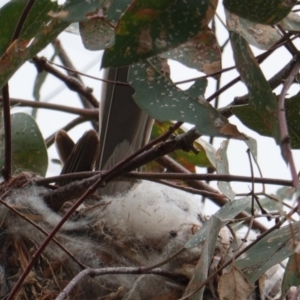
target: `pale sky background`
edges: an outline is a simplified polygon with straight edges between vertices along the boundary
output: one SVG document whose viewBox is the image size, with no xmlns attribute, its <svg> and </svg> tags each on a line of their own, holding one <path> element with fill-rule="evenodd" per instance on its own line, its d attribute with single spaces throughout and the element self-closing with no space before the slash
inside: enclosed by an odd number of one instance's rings
<svg viewBox="0 0 300 300">
<path fill-rule="evenodd" d="M 263 137 L 245 127 L 235 117 L 231 117 L 230 122 L 237 125 L 239 130 L 256 139 L 258 144 L 258 158 L 264 177 L 290 179 L 290 171 L 282 159 L 279 148 L 271 138 Z M 79 71 L 101 78 L 100 63 L 102 55 L 101 51 L 92 52 L 84 49 L 79 35 L 64 32 L 58 37 L 69 55 L 73 63 Z M 69 91 L 65 85 L 51 75 L 48 75 L 46 82 L 42 88 L 41 95 L 42 101 L 66 105 L 79 106 L 80 104 L 76 93 Z M 31 63 L 27 61 L 12 78 L 9 83 L 10 87 L 10 96 L 16 98 L 33 99 L 32 93 L 34 80 L 37 73 L 35 66 Z M 250 170 L 247 153 L 246 154 L 247 147 L 245 143 L 241 141 L 231 140 L 229 145 L 228 154 L 231 175 L 239 175 L 250 176 Z M 74 115 L 48 110 L 39 110 L 37 120 L 43 135 L 46 138 L 53 133 L 74 119 Z M 290 54 L 283 48 L 276 52 L 262 64 L 265 75 L 268 79 L 291 59 Z M 196 71 L 186 68 L 177 63 L 171 63 L 171 71 L 173 80 L 177 81 L 195 77 L 202 74 Z M 231 102 L 235 96 L 242 96 L 246 91 L 244 84 L 238 83 L 226 92 L 222 94 L 220 101 L 221 107 Z M 82 78 L 86 86 L 93 88 L 95 97 L 100 100 L 100 92 L 101 86 L 100 82 L 83 76 Z M 70 131 L 70 134 L 75 141 L 89 128 L 89 124 L 85 123 Z M 230 47 L 226 47 L 225 54 L 225 59 L 221 62 L 224 68 L 234 65 Z M 232 183 L 233 189 L 237 192 L 249 192 L 250 184 Z M 237 76 L 236 70 L 226 73 L 222 78 L 221 84 L 222 86 Z M 50 162 L 47 176 L 59 175 L 60 167 L 51 163 Z M 218 24 L 218 35 L 222 43 L 226 39 L 228 35 L 219 22 Z M 39 56 L 51 57 L 53 53 L 53 47 L 50 45 L 39 54 Z M 215 80 L 210 78 L 206 96 L 212 95 L 216 83 Z M 296 165 L 299 172 L 300 160 L 300 150 L 293 150 Z M 58 157 L 55 148 L 51 147 L 49 154 L 49 160 Z M 300 90 L 298 85 L 293 85 L 293 88 L 289 91 L 289 96 L 296 93 Z M 267 192 L 273 192 L 280 187 L 273 186 L 267 186 Z M 214 144 L 216 150 L 223 139 L 216 138 Z M 0 0 L 0 7 L 9 1 Z M 261 52 L 254 48 L 255 56 Z M 32 110 L 25 108 L 20 109 L 29 112 Z M 206 169 L 199 169 L 199 172 L 206 172 Z M 278 93 L 281 89 L 281 87 L 275 91 Z M 11 110 L 14 112 L 21 108 Z M 61 63 L 57 59 L 56 63 Z M 257 192 L 262 189 L 257 188 Z M 257 176 L 259 172 L 255 172 Z"/>
</svg>

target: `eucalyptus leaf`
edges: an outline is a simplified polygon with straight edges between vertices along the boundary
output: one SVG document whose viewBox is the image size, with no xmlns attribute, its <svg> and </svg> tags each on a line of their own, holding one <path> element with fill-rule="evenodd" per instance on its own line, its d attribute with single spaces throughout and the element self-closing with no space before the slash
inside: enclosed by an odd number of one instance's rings
<svg viewBox="0 0 300 300">
<path fill-rule="evenodd" d="M 205 242 L 202 248 L 201 252 L 201 256 L 195 268 L 194 273 L 185 291 L 184 296 L 188 295 L 196 289 L 201 283 L 207 279 L 209 267 L 210 267 L 212 258 L 214 254 L 216 245 L 220 230 L 224 224 L 219 218 L 213 215 L 206 223 L 207 225 L 207 229 L 205 233 Z M 195 300 L 199 300 L 203 299 L 203 294 L 205 287 L 204 287 L 198 291 L 192 296 L 188 299 Z"/>
<path fill-rule="evenodd" d="M 213 106 L 206 102 L 203 96 L 195 97 L 191 97 L 188 92 L 183 91 L 174 85 L 169 76 L 169 67 L 165 61 L 156 57 L 144 62 L 137 63 L 131 66 L 129 72 L 129 82 L 135 89 L 134 99 L 139 106 L 154 118 L 160 121 L 174 120 L 188 122 L 195 125 L 197 130 L 201 135 L 233 137 L 243 139 L 244 135 L 240 133 L 234 125 L 230 124 L 226 118 L 222 116 Z"/>
<path fill-rule="evenodd" d="M 232 31 L 230 37 L 235 59 L 236 65 L 243 81 L 247 87 L 249 92 L 249 104 L 232 108 L 233 113 L 249 128 L 263 135 L 272 136 L 279 143 L 280 137 L 277 113 L 277 101 L 275 96 L 272 92 L 272 90 L 264 76 L 248 44 L 242 36 Z"/>
<path fill-rule="evenodd" d="M 289 289 L 293 286 L 299 286 L 300 284 L 299 264 L 300 255 L 296 253 L 293 255 L 291 255 L 286 266 L 284 275 L 282 283 L 282 296 L 285 296 Z"/>
<path fill-rule="evenodd" d="M 11 129 L 12 141 L 12 166 L 14 174 L 24 171 L 29 171 L 45 177 L 48 165 L 48 160 L 47 149 L 41 133 L 34 119 L 30 115 L 23 113 L 16 113 L 11 115 L 11 123 L 12 131 Z M 2 124 L 1 129 L 0 154 L 0 166 L 4 167 L 4 158 L 5 144 L 3 126 Z"/>
<path fill-rule="evenodd" d="M 28 1 L 24 0 L 14 0 L 9 2 L 1 8 L 0 13 L 0 57 L 0 80 L 0 89 L 4 86 L 19 67 L 26 61 L 34 56 L 56 38 L 58 34 L 64 30 L 69 24 L 59 20 L 51 19 L 47 13 L 52 9 L 58 9 L 57 4 L 47 0 L 40 0 L 35 2 L 24 24 L 20 37 L 10 45 L 11 38 L 15 28 L 15 25 L 20 17 L 23 10 Z M 6 28 L 3 35 L 1 33 L 2 28 Z"/>
<path fill-rule="evenodd" d="M 114 46 L 105 50 L 102 62 L 102 68 L 113 67 L 119 67 L 129 65 L 175 48 L 191 39 L 201 32 L 207 26 L 215 12 L 218 0 L 204 0 L 199 2 L 198 0 L 165 0 L 163 1 L 134 1 L 122 17 L 115 30 L 116 35 Z"/>
<path fill-rule="evenodd" d="M 257 0 L 253 1 L 245 0 L 223 0 L 224 5 L 226 9 L 235 14 L 239 16 L 249 20 L 253 22 L 264 24 L 274 25 L 288 15 L 297 1 L 295 0 L 288 1 L 278 0 Z"/>
<path fill-rule="evenodd" d="M 79 30 L 83 45 L 87 49 L 93 51 L 101 50 L 110 47 L 114 44 L 115 38 L 114 30 L 111 27 L 103 18 L 93 19 L 86 22 L 79 22 Z"/>
<path fill-rule="evenodd" d="M 249 197 L 244 197 L 246 198 L 239 199 L 235 201 L 229 202 L 228 202 L 223 206 L 218 211 L 214 216 L 221 220 L 223 225 L 224 226 L 234 218 L 241 212 L 247 208 L 251 202 L 251 198 Z M 209 229 L 210 223 L 206 222 L 201 228 L 201 229 L 197 231 L 195 235 L 185 244 L 185 248 L 189 249 L 197 246 L 204 241 L 205 241 L 207 232 Z"/>
<path fill-rule="evenodd" d="M 257 281 L 262 274 L 266 272 L 269 268 L 281 262 L 290 256 L 294 253 L 294 247 L 293 243 L 294 239 L 298 239 L 299 231 L 299 222 L 295 222 L 297 223 L 289 224 L 279 229 L 275 230 L 260 240 L 251 247 L 245 254 L 245 258 L 237 260 L 234 265 L 242 272 L 250 282 L 252 285 Z"/>
<path fill-rule="evenodd" d="M 300 16 L 296 13 L 291 12 L 288 16 L 281 21 L 280 24 L 284 30 L 287 30 L 296 32 L 300 32 Z"/>
<path fill-rule="evenodd" d="M 267 50 L 277 42 L 281 37 L 277 29 L 273 28 L 272 26 L 256 23 L 243 18 L 231 13 L 227 12 L 226 15 L 227 25 L 228 29 L 235 32 L 239 34 L 250 44 L 260 49 Z"/>
<path fill-rule="evenodd" d="M 161 57 L 175 60 L 190 68 L 193 68 L 204 73 L 208 75 L 221 71 L 222 67 L 221 62 L 221 51 L 217 41 L 214 32 L 208 27 L 190 40 L 183 44 L 178 47 L 164 53 L 160 54 Z M 214 77 L 217 78 L 221 76 L 219 75 Z"/>
<path fill-rule="evenodd" d="M 13 0 L 10 1 L 0 9 L 0 57 L 4 54 L 6 50 L 9 46 L 17 23 L 19 19 L 24 8 L 28 1 L 26 0 Z M 46 14 L 51 10 L 57 10 L 58 8 L 57 3 L 52 2 L 48 0 L 39 0 L 34 3 L 23 25 L 21 35 L 20 42 L 22 41 L 23 48 L 36 34 L 40 27 L 45 23 L 49 22 L 52 19 Z"/>
<path fill-rule="evenodd" d="M 199 152 L 196 154 L 190 151 L 188 152 L 181 150 L 176 150 L 168 155 L 173 158 L 191 172 L 195 172 L 195 166 L 200 167 L 206 167 L 215 168 L 215 150 L 212 145 L 208 143 L 203 139 L 199 138 L 194 142 L 194 146 Z M 151 134 L 151 139 L 154 139 L 166 133 L 173 124 L 172 122 L 165 122 L 163 123 L 156 121 L 153 126 Z M 179 129 L 174 132 L 177 134 L 183 134 L 185 131 L 179 128 Z"/>
<path fill-rule="evenodd" d="M 227 140 L 222 142 L 220 147 L 217 151 L 216 156 L 216 169 L 218 174 L 230 175 L 229 174 L 229 165 L 227 155 L 227 150 L 229 142 L 229 140 Z M 233 201 L 235 198 L 235 193 L 232 188 L 229 182 L 222 181 L 218 181 L 218 186 L 221 192 L 225 195 L 231 200 Z"/>
</svg>

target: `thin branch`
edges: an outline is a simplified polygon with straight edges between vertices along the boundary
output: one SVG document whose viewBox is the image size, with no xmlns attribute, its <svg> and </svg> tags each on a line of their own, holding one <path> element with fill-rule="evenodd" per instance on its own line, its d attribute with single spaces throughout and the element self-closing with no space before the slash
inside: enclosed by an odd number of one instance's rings
<svg viewBox="0 0 300 300">
<path fill-rule="evenodd" d="M 93 277 L 102 275 L 115 274 L 153 274 L 175 279 L 183 276 L 180 274 L 172 273 L 162 269 L 157 268 L 150 270 L 145 267 L 111 267 L 113 268 L 90 269 L 86 269 L 77 274 L 68 284 L 61 293 L 57 296 L 55 300 L 62 300 L 67 298 L 72 290 L 84 277 L 88 276 Z"/>
<path fill-rule="evenodd" d="M 277 229 L 281 227 L 281 225 L 291 217 L 297 210 L 297 208 L 294 208 L 287 216 L 282 218 L 278 223 L 266 231 L 262 234 L 258 236 L 257 236 L 256 240 L 249 244 L 235 255 L 234 256 L 233 258 L 229 260 L 209 275 L 205 281 L 198 286 L 189 294 L 179 299 L 180 300 L 186 300 L 188 299 L 208 283 L 223 270 L 232 263 L 233 263 L 235 259 L 239 257 L 252 247 L 259 241 L 272 232 Z"/>
<path fill-rule="evenodd" d="M 51 61 L 48 61 L 48 63 L 63 69 L 67 71 L 81 75 L 85 77 L 110 84 L 112 84 L 124 86 L 128 86 L 129 84 L 127 82 L 113 81 L 107 80 L 97 77 L 90 75 L 87 74 L 76 70 L 75 69 L 60 65 L 60 64 L 55 63 Z"/>
<path fill-rule="evenodd" d="M 298 59 L 297 55 L 291 59 L 289 63 L 288 63 L 278 72 L 271 78 L 268 81 L 269 84 L 272 90 L 278 87 L 288 76 L 294 67 Z M 218 110 L 224 116 L 228 118 L 232 116 L 233 114 L 231 108 L 234 106 L 243 105 L 248 104 L 249 100 L 249 94 L 247 94 L 239 97 L 235 97 L 233 101 L 225 107 Z"/>
<path fill-rule="evenodd" d="M 51 66 L 51 64 L 44 58 L 34 57 L 32 60 L 35 64 L 38 69 L 38 71 L 46 71 L 63 81 L 69 89 L 78 93 L 87 98 L 96 107 L 100 106 L 99 105 L 99 103 L 97 99 L 93 96 L 92 91 L 90 88 L 85 87 L 75 78 L 64 74 L 59 71 Z"/>
<path fill-rule="evenodd" d="M 266 59 L 278 48 L 287 43 L 286 38 L 287 37 L 282 37 L 274 46 L 265 52 L 257 56 L 256 59 L 259 64 L 261 63 Z M 220 89 L 214 93 L 205 100 L 208 102 L 210 102 L 226 90 L 235 84 L 240 81 L 240 76 L 238 76 L 224 86 Z"/>
<path fill-rule="evenodd" d="M 72 62 L 67 53 L 64 49 L 61 43 L 57 38 L 52 44 L 59 58 L 63 64 L 65 66 L 72 69 L 76 69 L 75 68 Z M 98 108 L 99 106 L 98 100 L 96 103 L 90 101 L 91 99 L 83 96 L 79 93 L 78 92 L 78 96 L 84 108 L 90 109 L 91 108 Z M 75 72 L 69 71 L 67 71 L 68 75 L 75 78 L 83 85 L 84 85 L 84 83 L 79 74 Z M 94 120 L 92 120 L 91 124 L 96 132 L 100 131 L 99 130 L 99 123 Z M 99 113 L 99 108 L 97 111 L 98 115 Z"/>
<path fill-rule="evenodd" d="M 187 181 L 192 180 L 204 180 L 209 182 L 212 181 L 221 181 L 230 182 L 234 181 L 239 182 L 247 182 L 251 183 L 252 181 L 255 183 L 262 183 L 266 184 L 277 185 L 292 186 L 292 181 L 288 180 L 270 178 L 252 177 L 235 175 L 219 174 L 196 174 L 192 173 L 188 174 L 176 173 L 150 173 L 136 172 L 132 172 L 126 175 L 122 175 L 122 177 L 132 179 L 137 179 L 156 180 L 160 179 L 169 180 L 183 180 Z"/>
<path fill-rule="evenodd" d="M 98 119 L 98 109 L 91 109 L 77 108 L 69 106 L 54 104 L 52 103 L 40 102 L 29 100 L 20 99 L 14 98 L 10 98 L 10 106 L 29 107 L 41 108 L 44 109 L 55 110 L 72 114 L 74 114 L 91 118 Z M 3 97 L 0 96 L 0 103 L 3 102 Z"/>
<path fill-rule="evenodd" d="M 17 39 L 19 38 L 22 28 L 25 22 L 27 17 L 35 2 L 35 0 L 29 0 L 25 6 L 19 19 L 18 18 L 18 22 L 14 31 L 14 33 L 12 37 L 11 42 L 12 43 Z"/>
<path fill-rule="evenodd" d="M 66 68 L 68 75 L 75 78 L 83 85 L 85 84 L 77 72 L 70 71 L 70 69 L 75 69 L 75 68 L 69 57 L 67 53 L 64 49 L 61 43 L 58 39 L 57 39 L 52 42 L 52 44 L 59 58 L 63 64 Z M 78 94 L 79 97 L 82 103 L 83 107 L 88 108 L 98 108 L 99 106 L 98 100 L 97 102 L 90 102 L 90 98 L 87 98 L 80 94 Z"/>
<path fill-rule="evenodd" d="M 170 126 L 168 131 L 162 135 L 155 139 L 151 141 L 147 144 L 138 150 L 134 153 L 130 155 L 126 158 L 118 163 L 114 168 L 116 172 L 120 172 L 121 169 L 125 169 L 128 168 L 128 170 L 132 170 L 137 169 L 142 166 L 148 162 L 152 161 L 150 160 L 146 162 L 138 162 L 139 165 L 135 168 L 132 168 L 132 162 L 139 157 L 144 153 L 149 150 L 151 154 L 151 152 L 152 148 L 156 145 L 160 143 L 165 142 L 176 130 L 182 126 L 183 122 L 178 122 Z M 115 176 L 112 172 L 110 176 Z"/>
<path fill-rule="evenodd" d="M 5 181 L 9 181 L 11 177 L 12 171 L 12 155 L 11 134 L 11 123 L 9 97 L 9 87 L 8 83 L 3 87 L 2 91 L 3 105 L 3 112 L 4 128 L 5 136 L 4 134 L 5 144 L 4 163 L 4 167 L 2 170 L 2 174 Z"/>
<path fill-rule="evenodd" d="M 4 180 L 8 181 L 11 177 L 12 169 L 12 157 L 11 134 L 11 121 L 10 112 L 9 91 L 9 87 L 8 82 L 2 87 L 3 107 L 3 112 L 5 139 L 4 170 L 3 168 L 2 173 Z M 25 6 L 18 21 L 12 37 L 10 43 L 11 46 L 14 42 L 14 41 L 18 39 L 26 19 L 31 9 L 35 2 L 35 0 L 29 0 Z"/>
<path fill-rule="evenodd" d="M 157 173 L 137 172 L 133 171 L 129 173 L 121 175 L 119 177 L 114 177 L 114 181 L 118 178 L 118 180 L 131 179 L 141 179 L 153 181 L 162 180 L 183 180 L 188 182 L 193 181 L 201 180 L 211 182 L 209 181 L 242 182 L 247 182 L 251 183 L 253 179 L 254 183 L 288 186 L 292 186 L 292 181 L 288 180 L 271 178 L 251 177 L 235 175 L 219 174 L 214 174 L 178 173 Z M 81 172 L 68 174 L 38 179 L 34 181 L 38 185 L 44 185 L 49 183 L 62 181 L 69 180 L 77 180 L 86 178 L 94 176 L 100 174 L 104 175 L 106 171 L 94 171 L 90 172 Z M 194 187 L 198 190 L 205 190 L 213 194 L 218 194 L 218 196 L 223 196 L 218 191 L 209 186 L 204 183 L 198 182 L 200 184 L 204 184 L 196 187 Z M 161 159 L 156 159 L 159 161 Z"/>
</svg>

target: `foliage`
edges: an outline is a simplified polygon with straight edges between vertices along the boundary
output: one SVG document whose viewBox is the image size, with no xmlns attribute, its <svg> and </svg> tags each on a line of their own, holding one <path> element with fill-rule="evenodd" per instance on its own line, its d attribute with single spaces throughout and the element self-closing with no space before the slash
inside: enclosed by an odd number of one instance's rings
<svg viewBox="0 0 300 300">
<path fill-rule="evenodd" d="M 158 138 L 167 134 L 172 121 L 193 124 L 200 139 L 193 144 L 199 153 L 188 152 L 185 146 L 169 155 L 194 174 L 196 167 L 206 167 L 220 175 L 218 184 L 219 192 L 204 185 L 197 192 L 210 198 L 222 207 L 196 234 L 185 243 L 182 251 L 202 246 L 202 256 L 193 266 L 192 274 L 182 296 L 191 299 L 204 299 L 204 289 L 202 285 L 213 271 L 217 288 L 211 292 L 225 299 L 245 299 L 251 295 L 255 284 L 259 281 L 260 293 L 267 291 L 267 297 L 272 297 L 277 281 L 270 279 L 267 289 L 264 277 L 266 271 L 288 258 L 289 262 L 280 277 L 283 293 L 282 300 L 291 286 L 299 285 L 299 268 L 294 267 L 299 258 L 296 249 L 300 225 L 291 218 L 296 209 L 283 202 L 290 197 L 290 191 L 281 189 L 277 196 L 265 195 L 260 204 L 254 190 L 246 197 L 240 197 L 232 190 L 227 151 L 229 139 L 237 139 L 246 143 L 257 165 L 257 150 L 255 141 L 243 133 L 229 120 L 233 114 L 248 128 L 264 136 L 272 137 L 282 152 L 291 169 L 293 182 L 286 183 L 295 189 L 299 201 L 298 177 L 290 149 L 300 149 L 299 94 L 286 98 L 291 85 L 298 82 L 297 76 L 300 67 L 298 50 L 294 42 L 300 31 L 300 18 L 294 11 L 300 4 L 293 0 L 252 1 L 246 0 L 204 0 L 172 0 L 154 1 L 150 0 L 118 1 L 103 0 L 99 1 L 69 0 L 63 5 L 49 0 L 35 1 L 27 14 L 26 9 L 31 1 L 11 0 L 0 9 L 0 86 L 3 90 L 1 101 L 5 101 L 5 89 L 11 78 L 24 63 L 32 59 L 40 71 L 46 70 L 46 61 L 42 65 L 35 56 L 71 24 L 79 22 L 79 32 L 84 46 L 89 50 L 105 50 L 100 68 L 119 68 L 129 66 L 128 81 L 135 91 L 133 98 L 140 108 L 157 121 L 152 132 L 152 138 Z M 5 144 L 10 131 L 12 136 L 12 163 L 14 175 L 28 171 L 45 177 L 48 164 L 47 148 L 53 141 L 53 137 L 45 142 L 34 118 L 23 113 L 11 115 L 10 127 L 1 122 L 0 159 L 1 167 L 7 168 L 4 154 L 7 148 Z M 216 256 L 219 233 L 241 213 L 255 214 L 259 211 L 271 218 L 270 209 L 277 219 L 277 224 L 265 235 L 248 247 L 236 254 L 234 245 L 240 250 L 240 243 L 233 241 L 227 253 L 223 253 L 215 270 L 211 265 Z M 208 77 L 219 82 L 226 74 L 222 67 L 223 53 L 226 43 L 221 45 L 216 28 L 217 4 L 226 17 L 225 29 L 229 34 L 229 40 L 239 78 L 230 82 L 229 86 L 241 80 L 249 92 L 245 95 L 237 95 L 228 106 L 218 106 L 217 100 L 223 89 L 218 88 L 212 96 L 207 97 Z M 172 81 L 168 58 L 206 74 L 200 78 L 190 80 L 194 83 L 185 91 Z M 261 64 L 264 60 L 280 47 L 286 47 L 293 59 L 268 81 L 265 77 Z M 81 83 L 69 77 L 52 72 L 72 89 L 83 95 Z M 228 138 L 221 145 L 220 149 L 216 150 L 199 136 Z M 39 89 L 48 80 L 43 72 L 37 80 L 34 91 L 35 99 L 39 101 Z M 229 274 L 235 278 L 234 282 L 237 292 L 230 295 L 227 289 Z M 69 142 L 68 155 L 75 152 L 77 146 L 66 138 L 65 143 Z M 264 51 L 260 56 L 254 57 L 252 45 Z M 5 181 L 0 188 L 1 194 L 6 192 L 11 183 Z M 13 39 L 19 20 L 23 22 L 20 33 Z M 86 107 L 99 111 L 94 102 Z M 184 135 L 185 131 L 177 128 L 176 135 Z M 288 207 L 287 216 L 283 215 L 283 206 Z M 195 184 L 185 181 L 186 185 L 195 188 Z M 250 177 L 249 182 L 254 188 L 254 179 Z M 282 226 L 287 219 L 292 224 Z M 282 84 L 282 91 L 274 90 Z M 85 96 L 93 92 L 85 90 Z M 159 149 L 159 143 L 152 149 Z M 226 199 L 227 203 L 217 201 Z M 83 138 L 80 145 L 84 147 Z M 56 52 L 49 61 L 54 59 Z"/>
</svg>

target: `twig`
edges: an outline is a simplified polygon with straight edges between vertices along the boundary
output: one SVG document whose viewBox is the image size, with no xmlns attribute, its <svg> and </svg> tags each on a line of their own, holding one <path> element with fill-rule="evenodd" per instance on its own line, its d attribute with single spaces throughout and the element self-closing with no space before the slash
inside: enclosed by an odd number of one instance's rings
<svg viewBox="0 0 300 300">
<path fill-rule="evenodd" d="M 82 85 L 76 78 L 69 76 L 66 75 L 62 73 L 56 69 L 44 58 L 35 57 L 32 59 L 39 71 L 46 71 L 63 81 L 67 86 L 70 90 L 74 91 L 89 99 L 90 102 L 94 104 L 98 103 L 99 107 L 99 103 L 97 99 L 93 96 L 91 88 L 87 88 Z"/>
<path fill-rule="evenodd" d="M 130 85 L 126 82 L 114 81 L 107 80 L 83 73 L 79 71 L 72 68 L 67 67 L 53 62 L 52 61 L 48 61 L 48 63 L 63 69 L 67 71 L 81 75 L 98 81 L 105 82 L 105 83 L 119 85 L 123 86 L 127 86 Z"/>
<path fill-rule="evenodd" d="M 282 37 L 274 46 L 265 52 L 257 56 L 256 59 L 259 64 L 261 63 L 267 58 L 278 48 L 287 43 L 286 38 L 287 37 Z M 214 93 L 205 100 L 208 102 L 210 102 L 218 96 L 223 92 L 232 86 L 240 80 L 240 76 L 238 76 L 224 86 L 220 89 Z"/>
<path fill-rule="evenodd" d="M 114 169 L 117 173 L 121 169 L 126 169 L 127 166 L 129 170 L 130 169 L 133 170 L 138 168 L 150 161 L 140 163 L 136 168 L 132 168 L 131 166 L 133 161 L 143 153 L 147 151 L 148 149 L 151 153 L 151 148 L 158 144 L 162 142 L 165 142 L 176 130 L 182 126 L 183 122 L 178 122 L 170 126 L 168 131 L 162 135 L 155 139 L 151 141 L 147 144 L 117 164 Z M 111 172 L 111 176 L 114 176 L 113 172 L 112 174 Z M 158 158 L 158 157 L 159 156 L 155 157 Z"/>
<path fill-rule="evenodd" d="M 235 175 L 217 174 L 206 174 L 184 173 L 157 173 L 137 172 L 133 171 L 127 174 L 123 174 L 117 177 L 114 177 L 114 181 L 118 177 L 120 180 L 125 179 L 141 179 L 157 181 L 158 180 L 183 180 L 188 182 L 200 180 L 207 181 L 221 181 L 230 182 L 234 181 L 241 182 L 252 182 L 252 180 L 256 183 L 278 185 L 288 186 L 292 186 L 292 181 L 288 180 L 271 178 L 251 177 Z M 69 180 L 77 180 L 85 178 L 94 176 L 98 174 L 104 175 L 106 171 L 96 171 L 91 172 L 82 172 L 67 174 L 39 179 L 35 180 L 36 185 L 41 185 L 48 184 L 54 182 Z M 198 190 L 205 190 L 213 194 L 218 194 L 219 196 L 223 196 L 219 192 L 211 187 L 204 183 L 197 182 L 203 184 L 194 188 Z"/>
<path fill-rule="evenodd" d="M 80 182 L 67 184 L 59 189 L 45 193 L 44 198 L 45 202 L 55 211 L 59 210 L 62 205 L 72 197 L 73 199 L 77 197 L 90 186 L 98 181 L 103 186 L 114 179 L 133 170 L 137 169 L 146 163 L 177 149 L 187 150 L 198 136 L 193 129 L 187 132 L 163 143 L 158 146 L 136 156 L 136 153 L 140 153 L 142 148 L 109 170 L 105 171 L 100 175 L 101 181 L 98 174 L 90 178 L 85 179 Z M 177 129 L 177 127 L 181 125 L 181 123 L 179 123 L 167 133 L 164 136 Z M 149 145 L 144 146 L 147 148 Z"/>
<path fill-rule="evenodd" d="M 59 58 L 63 64 L 66 68 L 68 75 L 77 79 L 82 85 L 84 84 L 81 78 L 78 73 L 70 70 L 75 68 L 69 57 L 67 53 L 64 49 L 61 43 L 58 39 L 57 39 L 52 42 L 52 44 Z M 83 105 L 83 107 L 88 108 L 97 108 L 99 107 L 99 103 L 98 101 L 94 102 L 91 102 L 91 99 L 85 97 L 80 94 L 78 94 L 79 97 Z"/>
<path fill-rule="evenodd" d="M 9 87 L 8 82 L 2 87 L 3 107 L 3 113 L 4 125 L 5 139 L 4 170 L 3 168 L 2 173 L 4 180 L 8 181 L 11 177 L 12 170 L 12 157 L 11 134 L 11 119 L 10 114 L 9 91 Z M 29 13 L 31 9 L 35 2 L 35 0 L 29 0 L 25 6 L 22 12 L 17 24 L 10 42 L 10 45 L 12 45 L 16 39 L 17 40 L 21 32 L 22 28 Z"/>
<path fill-rule="evenodd" d="M 18 39 L 21 32 L 23 26 L 27 17 L 35 2 L 35 0 L 29 0 L 25 6 L 19 19 L 15 29 L 12 37 L 11 42 L 12 43 L 17 39 Z"/>
<path fill-rule="evenodd" d="M 163 180 L 152 180 L 155 182 L 169 186 L 192 194 L 202 195 L 200 196 L 211 198 L 209 197 L 218 198 L 218 197 L 221 198 L 227 197 L 225 195 L 218 193 L 212 193 L 205 190 L 202 190 L 194 188 L 181 185 L 171 183 L 171 182 Z"/>
<path fill-rule="evenodd" d="M 300 68 L 300 62 L 298 59 L 289 76 L 285 81 L 281 92 L 278 98 L 278 116 L 280 131 L 281 145 L 282 153 L 283 157 L 290 167 L 292 177 L 293 187 L 297 189 L 299 182 L 298 176 L 294 162 L 292 153 L 290 145 L 290 140 L 288 132 L 287 122 L 285 114 L 285 97 L 288 90 L 293 82 L 295 77 L 298 73 Z"/>
<path fill-rule="evenodd" d="M 11 119 L 10 115 L 9 94 L 9 86 L 7 82 L 2 89 L 3 107 L 3 112 L 4 128 L 5 136 L 4 134 L 5 144 L 4 163 L 4 167 L 2 170 L 2 174 L 5 181 L 9 181 L 11 177 L 12 171 L 12 155 L 11 134 Z"/>
<path fill-rule="evenodd" d="M 191 180 L 195 180 L 216 181 L 221 181 L 230 182 L 234 181 L 241 182 L 250 182 L 258 183 L 262 183 L 276 185 L 292 186 L 292 181 L 288 180 L 270 178 L 252 177 L 235 175 L 219 174 L 197 174 L 191 173 L 187 174 L 177 173 L 150 173 L 136 172 L 132 172 L 126 175 L 121 176 L 125 178 L 136 179 L 158 180 L 156 179 L 183 180 L 187 181 Z"/>
<path fill-rule="evenodd" d="M 53 47 L 54 47 L 57 54 L 63 65 L 71 69 L 75 69 L 75 68 L 69 57 L 67 53 L 64 49 L 61 43 L 58 39 L 57 39 L 52 42 Z M 78 93 L 78 96 L 84 108 L 99 108 L 99 102 L 95 102 L 97 103 L 91 102 L 91 98 L 87 98 Z M 78 73 L 67 70 L 68 75 L 75 78 L 83 85 L 84 85 L 83 81 Z M 92 119 L 91 123 L 95 131 L 98 132 L 99 130 L 99 123 Z M 99 113 L 99 109 L 97 111 L 98 115 Z"/>
<path fill-rule="evenodd" d="M 10 98 L 10 105 L 13 105 L 21 107 L 33 107 L 45 109 L 55 110 L 72 114 L 74 114 L 91 118 L 98 119 L 98 109 L 91 109 L 77 108 L 69 106 L 54 104 L 52 103 L 40 102 L 29 100 L 20 99 L 14 98 Z M 0 101 L 3 102 L 3 97 L 0 96 Z"/>
<path fill-rule="evenodd" d="M 295 65 L 298 59 L 298 57 L 296 56 L 292 58 L 290 62 L 285 65 L 280 71 L 271 78 L 268 81 L 269 84 L 272 90 L 279 86 L 288 76 Z M 232 116 L 233 114 L 231 108 L 234 106 L 243 105 L 248 104 L 249 98 L 249 94 L 247 94 L 239 97 L 235 97 L 233 101 L 225 107 L 218 110 L 224 116 L 228 118 Z"/>
<path fill-rule="evenodd" d="M 203 283 L 197 287 L 189 294 L 179 299 L 180 300 L 186 300 L 188 299 L 194 294 L 207 284 L 218 274 L 233 262 L 234 260 L 235 259 L 239 257 L 259 241 L 269 234 L 273 231 L 277 229 L 297 211 L 297 208 L 294 208 L 288 215 L 281 220 L 275 225 L 266 231 L 262 234 L 258 236 L 257 236 L 256 240 L 246 246 L 238 253 L 231 259 L 229 260 L 220 267 L 214 272 L 211 273 Z"/>
<path fill-rule="evenodd" d="M 84 277 L 89 276 L 93 277 L 96 276 L 112 274 L 153 274 L 163 276 L 170 278 L 177 278 L 181 276 L 182 278 L 181 274 L 172 273 L 165 270 L 156 268 L 157 269 L 148 270 L 148 268 L 142 267 L 111 267 L 113 268 L 90 269 L 86 269 L 77 274 L 68 284 L 61 293 L 57 296 L 55 300 L 61 300 L 66 299 L 72 290 Z"/>
</svg>

